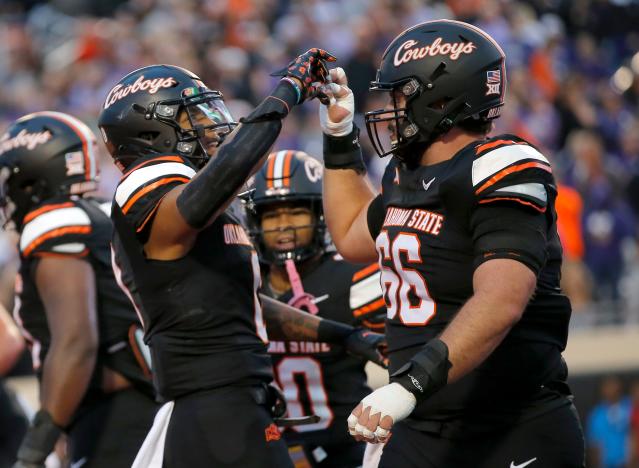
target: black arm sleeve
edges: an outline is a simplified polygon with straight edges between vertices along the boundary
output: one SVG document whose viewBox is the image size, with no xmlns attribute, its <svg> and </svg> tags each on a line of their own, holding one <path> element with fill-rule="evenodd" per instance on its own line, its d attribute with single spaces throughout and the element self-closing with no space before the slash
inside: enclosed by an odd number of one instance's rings
<svg viewBox="0 0 639 468">
<path fill-rule="evenodd" d="M 471 228 L 473 235 L 475 260 L 474 264 L 475 268 L 486 261 L 498 258 L 506 258 L 519 261 L 527 266 L 537 275 L 546 262 L 547 245 L 548 220 L 546 215 L 524 207 L 495 203 L 488 205 L 477 205 L 471 217 Z"/>
<path fill-rule="evenodd" d="M 270 96 L 265 99 L 247 118 L 242 120 L 242 125 L 230 141 L 224 144 L 217 155 L 188 183 L 177 199 L 177 207 L 188 224 L 197 229 L 204 227 L 213 215 L 221 209 L 237 192 L 246 180 L 261 163 L 278 136 L 282 126 L 281 121 L 297 101 L 297 94 L 290 83 L 282 81 Z"/>
<path fill-rule="evenodd" d="M 384 217 L 384 206 L 382 196 L 380 193 L 370 204 L 368 208 L 367 215 L 367 222 L 369 231 L 373 240 L 375 240 L 379 234 L 383 225 Z"/>
</svg>

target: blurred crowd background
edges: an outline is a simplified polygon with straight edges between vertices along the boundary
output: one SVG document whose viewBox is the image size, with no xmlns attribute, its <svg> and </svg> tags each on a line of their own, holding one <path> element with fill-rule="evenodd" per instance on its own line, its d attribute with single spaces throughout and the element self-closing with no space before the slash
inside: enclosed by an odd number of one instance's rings
<svg viewBox="0 0 639 468">
<path fill-rule="evenodd" d="M 639 208 L 639 3 L 631 0 L 538 0 L 534 1 L 466 0 L 431 2 L 416 0 L 148 0 L 57 0 L 46 2 L 34 0 L 0 1 L 0 129 L 22 114 L 47 108 L 71 113 L 93 125 L 106 93 L 123 75 L 143 65 L 171 62 L 197 72 L 210 87 L 222 90 L 236 119 L 242 117 L 268 93 L 277 79 L 268 75 L 311 46 L 320 46 L 332 52 L 347 71 L 359 114 L 382 105 L 366 91 L 385 47 L 403 29 L 421 21 L 437 18 L 457 18 L 471 22 L 486 30 L 502 45 L 507 55 L 509 85 L 507 104 L 494 132 L 515 132 L 541 147 L 552 159 L 560 185 L 558 202 L 561 234 L 566 254 L 564 289 L 571 295 L 576 312 L 573 327 L 639 321 L 639 262 L 637 252 L 637 223 Z M 289 119 L 276 146 L 301 148 L 315 156 L 321 155 L 321 140 L 315 103 L 296 110 L 296 117 Z M 109 198 L 118 175 L 105 154 L 102 169 L 102 193 Z M 386 162 L 366 151 L 373 178 L 378 180 Z"/>
<path fill-rule="evenodd" d="M 364 130 L 362 112 L 382 107 L 382 103 L 366 91 L 386 45 L 405 28 L 429 19 L 454 18 L 468 21 L 486 30 L 501 44 L 507 55 L 508 88 L 507 103 L 494 132 L 518 134 L 530 140 L 552 159 L 559 186 L 558 206 L 560 235 L 565 249 L 564 288 L 574 302 L 573 328 L 639 324 L 639 255 L 637 230 L 639 217 L 639 2 L 635 0 L 452 0 L 440 2 L 417 0 L 113 0 L 1 0 L 0 13 L 0 132 L 14 119 L 28 112 L 49 109 L 71 113 L 94 127 L 98 111 L 108 91 L 123 75 L 146 64 L 171 63 L 197 72 L 210 87 L 221 90 L 236 120 L 243 116 L 271 90 L 277 79 L 268 75 L 313 45 L 325 48 L 339 58 L 337 65 L 345 68 L 356 99 L 357 119 Z M 275 148 L 300 148 L 319 158 L 322 140 L 315 103 L 296 109 L 294 118 L 289 118 Z M 11 306 L 10 286 L 16 260 L 11 237 L 4 237 L 0 252 L 4 278 L 0 300 Z M 119 175 L 102 147 L 102 194 L 109 198 Z M 364 138 L 365 153 L 373 180 L 379 180 L 386 161 L 378 159 Z M 630 416 L 624 424 L 630 429 Z M 639 428 L 639 416 L 633 418 Z"/>
</svg>

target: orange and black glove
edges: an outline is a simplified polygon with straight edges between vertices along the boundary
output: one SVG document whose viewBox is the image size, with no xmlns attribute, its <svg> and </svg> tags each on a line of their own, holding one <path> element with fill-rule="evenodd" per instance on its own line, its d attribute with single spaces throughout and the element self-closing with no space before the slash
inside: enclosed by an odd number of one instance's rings
<svg viewBox="0 0 639 468">
<path fill-rule="evenodd" d="M 334 62 L 338 59 L 325 50 L 317 48 L 311 48 L 291 62 L 286 67 L 271 74 L 271 76 L 281 76 L 289 80 L 295 85 L 299 92 L 298 104 L 306 100 L 311 99 L 317 95 L 319 86 L 325 83 L 329 75 L 325 62 Z M 296 78 L 299 82 L 294 81 L 290 78 Z M 299 84 L 301 82 L 301 90 Z"/>
</svg>

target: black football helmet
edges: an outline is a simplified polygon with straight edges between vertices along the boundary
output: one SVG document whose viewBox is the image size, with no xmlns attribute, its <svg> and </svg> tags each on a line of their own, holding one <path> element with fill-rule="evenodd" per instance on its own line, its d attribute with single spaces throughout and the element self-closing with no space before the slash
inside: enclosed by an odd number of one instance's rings
<svg viewBox="0 0 639 468">
<path fill-rule="evenodd" d="M 369 137 L 379 156 L 383 157 L 392 153 L 407 162 L 414 163 L 424 149 L 436 138 L 467 119 L 486 122 L 498 117 L 503 104 L 506 84 L 505 55 L 500 46 L 486 33 L 480 29 L 464 22 L 449 20 L 437 20 L 422 23 L 408 29 L 394 39 L 384 53 L 375 81 L 371 82 L 370 91 L 391 92 L 393 106 L 369 112 L 365 116 Z M 379 130 L 381 124 L 383 131 L 390 126 L 394 127 L 395 138 L 389 137 L 390 145 L 383 144 Z M 398 108 L 396 96 L 398 92 L 406 97 L 406 107 Z"/>
<path fill-rule="evenodd" d="M 97 145 L 95 135 L 83 122 L 67 114 L 56 112 L 37 112 L 22 117 L 11 124 L 0 140 L 0 205 L 4 226 L 11 220 L 20 230 L 24 216 L 39 204 L 48 199 L 59 196 L 79 195 L 96 189 L 98 176 Z"/>
<path fill-rule="evenodd" d="M 98 123 L 105 143 L 112 157 L 125 168 L 134 160 L 144 155 L 172 152 L 192 160 L 199 168 L 208 160 L 211 150 L 218 146 L 237 124 L 231 116 L 219 91 L 211 90 L 193 73 L 180 67 L 168 65 L 152 65 L 133 71 L 119 81 L 108 94 L 100 112 Z"/>
<path fill-rule="evenodd" d="M 260 257 L 261 261 L 267 264 L 284 265 L 286 260 L 291 259 L 296 262 L 302 262 L 317 255 L 325 250 L 328 243 L 322 205 L 322 188 L 323 166 L 318 160 L 301 151 L 283 150 L 269 155 L 265 164 L 255 176 L 252 185 L 252 191 L 246 212 L 249 231 Z M 308 246 L 296 246 L 293 250 L 283 251 L 269 249 L 265 247 L 261 222 L 261 215 L 267 207 L 280 202 L 290 202 L 310 207 L 314 217 L 314 232 L 312 240 Z M 283 228 L 287 230 L 292 228 Z"/>
</svg>

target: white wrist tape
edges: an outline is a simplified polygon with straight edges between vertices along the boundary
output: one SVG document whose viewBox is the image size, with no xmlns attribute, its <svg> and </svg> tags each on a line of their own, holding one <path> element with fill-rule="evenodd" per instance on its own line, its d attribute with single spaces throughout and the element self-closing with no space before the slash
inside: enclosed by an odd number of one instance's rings
<svg viewBox="0 0 639 468">
<path fill-rule="evenodd" d="M 353 128 L 354 106 L 354 96 L 351 90 L 345 86 L 341 86 L 333 81 L 325 86 L 331 91 L 333 95 L 330 99 L 330 105 L 338 105 L 348 111 L 348 115 L 340 122 L 334 122 L 330 120 L 328 113 L 328 106 L 320 105 L 319 110 L 319 114 L 320 122 L 323 132 L 328 135 L 337 137 L 347 135 L 351 133 Z M 340 92 L 343 87 L 348 91 L 347 94 L 341 97 L 334 96 Z M 343 69 L 337 68 L 338 81 L 339 77 L 345 75 Z"/>
</svg>

